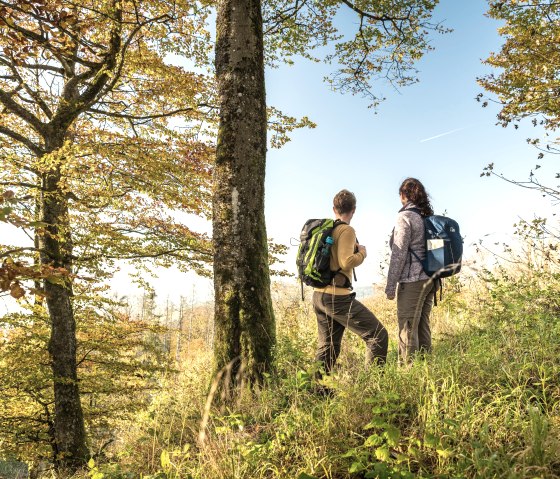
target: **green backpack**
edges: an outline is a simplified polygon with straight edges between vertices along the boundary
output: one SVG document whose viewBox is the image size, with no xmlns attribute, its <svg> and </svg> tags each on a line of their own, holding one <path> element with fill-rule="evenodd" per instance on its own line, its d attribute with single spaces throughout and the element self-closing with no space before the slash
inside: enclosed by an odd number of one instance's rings
<svg viewBox="0 0 560 479">
<path fill-rule="evenodd" d="M 296 263 L 298 270 L 298 274 L 302 287 L 302 299 L 303 297 L 303 284 L 320 288 L 331 284 L 333 278 L 337 272 L 330 269 L 330 251 L 334 241 L 332 234 L 335 228 L 340 224 L 346 224 L 340 220 L 326 219 L 309 219 L 303 226 L 300 236 L 300 244 L 297 255 Z"/>
</svg>

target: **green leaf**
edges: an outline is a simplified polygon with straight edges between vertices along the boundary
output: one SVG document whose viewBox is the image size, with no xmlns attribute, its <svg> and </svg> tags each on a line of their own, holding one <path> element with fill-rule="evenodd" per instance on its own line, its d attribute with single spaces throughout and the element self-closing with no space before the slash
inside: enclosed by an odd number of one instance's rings
<svg viewBox="0 0 560 479">
<path fill-rule="evenodd" d="M 349 469 L 349 473 L 352 474 L 354 474 L 362 471 L 366 469 L 363 463 L 359 462 L 353 462 L 350 467 Z"/>
<path fill-rule="evenodd" d="M 398 444 L 401 434 L 399 429 L 394 426 L 390 425 L 386 428 L 386 430 L 383 434 L 386 438 L 389 446 L 395 446 Z"/>
<path fill-rule="evenodd" d="M 381 446 L 375 450 L 375 455 L 378 460 L 386 462 L 389 462 L 391 458 L 390 457 L 390 452 L 387 446 Z"/>
<path fill-rule="evenodd" d="M 456 420 L 451 419 L 447 418 L 448 419 L 444 419 L 443 422 L 444 423 L 454 429 L 455 428 L 459 427 L 459 422 Z"/>
<path fill-rule="evenodd" d="M 382 437 L 376 434 L 373 434 L 368 437 L 364 443 L 364 446 L 369 447 L 373 447 L 381 445 L 383 441 Z"/>
<path fill-rule="evenodd" d="M 439 444 L 439 439 L 435 436 L 431 434 L 426 434 L 424 438 L 424 445 L 427 447 L 432 448 L 436 448 Z"/>
<path fill-rule="evenodd" d="M 385 428 L 387 425 L 386 421 L 381 417 L 374 417 L 365 427 L 364 425 L 364 429 L 381 428 Z"/>
<path fill-rule="evenodd" d="M 375 414 L 382 414 L 388 411 L 388 408 L 384 406 L 381 406 L 377 405 L 379 406 L 374 406 L 372 409 L 372 413 Z"/>
<path fill-rule="evenodd" d="M 1 207 L 0 210 L 0 219 L 1 217 L 4 222 L 6 218 L 12 211 L 12 208 L 10 207 Z"/>
<path fill-rule="evenodd" d="M 160 459 L 161 465 L 164 470 L 168 470 L 171 466 L 171 462 L 169 453 L 167 450 L 163 450 L 161 453 Z"/>
<path fill-rule="evenodd" d="M 359 452 L 354 448 L 352 448 L 345 453 L 340 456 L 340 457 L 345 458 L 352 458 L 358 456 Z"/>
<path fill-rule="evenodd" d="M 297 477 L 297 479 L 319 479 L 316 476 L 312 476 L 304 472 L 301 472 Z"/>
<path fill-rule="evenodd" d="M 64 277 L 58 276 L 53 276 L 48 276 L 45 278 L 49 283 L 54 284 L 61 286 L 65 286 L 66 285 L 66 281 Z"/>
<path fill-rule="evenodd" d="M 436 449 L 437 454 L 442 457 L 445 458 L 449 458 L 453 456 L 453 454 L 452 450 L 448 449 Z"/>
<path fill-rule="evenodd" d="M 36 228 L 43 227 L 43 228 L 47 226 L 47 223 L 40 221 L 31 221 L 33 222 L 28 222 L 27 221 L 26 226 Z"/>
</svg>

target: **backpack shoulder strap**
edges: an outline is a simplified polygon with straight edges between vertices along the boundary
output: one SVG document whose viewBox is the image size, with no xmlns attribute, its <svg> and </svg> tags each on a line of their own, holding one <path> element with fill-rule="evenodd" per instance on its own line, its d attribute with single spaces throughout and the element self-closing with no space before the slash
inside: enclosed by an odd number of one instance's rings
<svg viewBox="0 0 560 479">
<path fill-rule="evenodd" d="M 410 208 L 402 211 L 409 211 L 413 212 L 417 214 L 424 220 L 425 218 L 422 214 L 419 208 Z M 414 256 L 417 261 L 423 265 L 423 262 L 413 249 L 409 247 L 409 252 Z"/>
<path fill-rule="evenodd" d="M 339 219 L 336 219 L 334 222 L 333 226 L 333 230 L 338 226 L 342 224 L 348 225 L 347 224 L 347 223 Z"/>
<path fill-rule="evenodd" d="M 425 217 L 422 214 L 420 209 L 418 208 L 410 208 L 402 211 L 411 211 L 416 213 L 422 217 L 423 218 Z"/>
<path fill-rule="evenodd" d="M 340 274 L 345 277 L 345 286 L 343 287 L 348 287 L 352 289 L 351 283 L 349 279 L 342 273 L 341 273 L 340 272 L 342 268 L 340 268 L 334 273 L 336 274 L 340 273 Z M 339 219 L 336 219 L 333 226 L 333 231 L 338 226 L 342 224 L 347 225 L 349 224 Z M 357 281 L 356 273 L 355 272 L 355 268 L 353 268 L 353 271 L 354 281 Z M 357 237 L 356 239 L 356 243 L 358 243 Z"/>
<path fill-rule="evenodd" d="M 422 261 L 416 253 L 409 247 L 409 250 L 412 255 L 421 263 L 422 263 Z"/>
</svg>

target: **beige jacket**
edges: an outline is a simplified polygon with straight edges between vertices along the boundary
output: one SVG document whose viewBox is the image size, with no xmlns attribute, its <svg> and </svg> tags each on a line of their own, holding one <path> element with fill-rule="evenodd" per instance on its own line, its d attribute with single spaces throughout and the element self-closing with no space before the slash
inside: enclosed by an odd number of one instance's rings
<svg viewBox="0 0 560 479">
<path fill-rule="evenodd" d="M 331 249 L 330 264 L 331 271 L 340 271 L 333 280 L 333 284 L 323 288 L 315 288 L 313 290 L 335 295 L 345 295 L 350 294 L 352 288 L 342 287 L 346 284 L 351 286 L 353 275 L 353 269 L 362 264 L 365 258 L 361 252 L 356 252 L 357 243 L 355 230 L 350 226 L 346 224 L 341 224 L 334 229 L 333 237 L 334 243 Z M 349 279 L 346 282 L 345 278 Z"/>
</svg>

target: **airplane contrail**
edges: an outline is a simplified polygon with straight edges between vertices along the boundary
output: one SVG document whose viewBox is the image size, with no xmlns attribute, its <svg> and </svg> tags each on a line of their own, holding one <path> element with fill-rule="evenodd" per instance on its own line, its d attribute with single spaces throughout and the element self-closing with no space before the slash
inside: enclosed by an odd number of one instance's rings
<svg viewBox="0 0 560 479">
<path fill-rule="evenodd" d="M 429 141 L 448 135 L 462 130 L 466 128 L 467 127 L 463 127 L 455 129 L 441 134 L 439 134 L 435 136 L 420 140 L 420 144 L 421 143 Z"/>
</svg>

